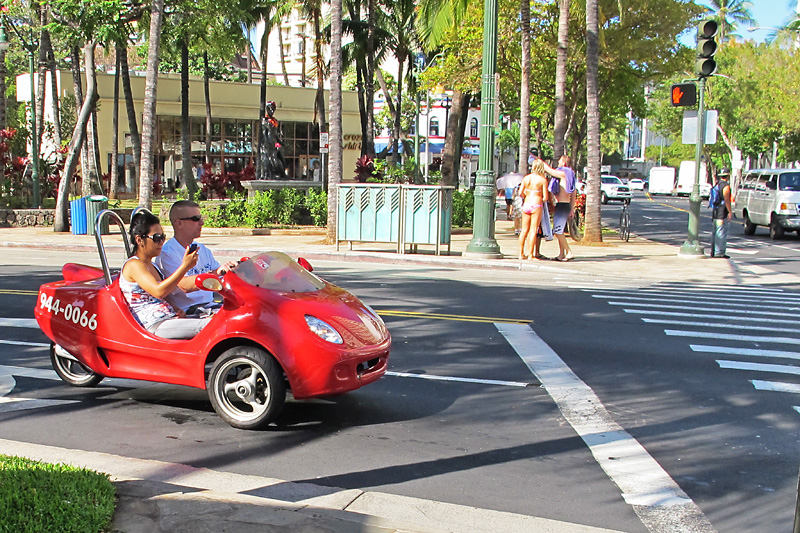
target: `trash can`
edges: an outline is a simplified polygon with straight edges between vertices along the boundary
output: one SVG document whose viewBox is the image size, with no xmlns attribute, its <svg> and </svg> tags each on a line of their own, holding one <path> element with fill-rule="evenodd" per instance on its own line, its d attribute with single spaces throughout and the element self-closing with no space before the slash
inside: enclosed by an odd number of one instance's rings
<svg viewBox="0 0 800 533">
<path fill-rule="evenodd" d="M 82 197 L 77 199 L 70 201 L 70 219 L 71 233 L 75 235 L 83 235 L 87 234 L 87 222 L 86 197 Z"/>
<path fill-rule="evenodd" d="M 86 197 L 86 223 L 89 235 L 95 235 L 95 222 L 98 213 L 108 208 L 108 200 L 107 196 L 97 195 Z M 104 218 L 101 228 L 101 235 L 109 234 L 108 220 Z"/>
</svg>

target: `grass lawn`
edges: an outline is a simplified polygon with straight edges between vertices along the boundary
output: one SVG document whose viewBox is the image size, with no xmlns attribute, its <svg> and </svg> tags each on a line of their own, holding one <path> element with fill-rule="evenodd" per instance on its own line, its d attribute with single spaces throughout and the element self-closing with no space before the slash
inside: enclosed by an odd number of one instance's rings
<svg viewBox="0 0 800 533">
<path fill-rule="evenodd" d="M 0 532 L 101 532 L 110 530 L 115 507 L 115 490 L 107 475 L 66 465 L 47 464 L 22 458 L 0 455 Z"/>
</svg>

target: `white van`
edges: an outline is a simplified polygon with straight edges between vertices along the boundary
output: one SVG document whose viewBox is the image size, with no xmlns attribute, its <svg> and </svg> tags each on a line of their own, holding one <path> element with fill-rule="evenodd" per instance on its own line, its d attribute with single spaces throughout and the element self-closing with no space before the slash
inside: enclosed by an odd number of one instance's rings
<svg viewBox="0 0 800 533">
<path fill-rule="evenodd" d="M 800 213 L 797 208 L 800 203 L 800 169 L 759 169 L 750 171 L 742 178 L 739 189 L 733 201 L 733 210 L 735 215 L 744 219 L 744 235 L 754 235 L 757 226 L 768 226 L 771 239 L 780 239 L 786 231 L 800 231 Z"/>
<path fill-rule="evenodd" d="M 678 196 L 684 195 L 689 196 L 693 190 L 695 179 L 695 172 L 696 166 L 694 161 L 682 161 L 680 165 L 677 184 L 675 192 Z M 708 198 L 712 186 L 708 179 L 706 163 L 701 162 L 700 171 L 700 193 L 701 197 Z"/>
<path fill-rule="evenodd" d="M 650 169 L 648 190 L 650 194 L 659 194 L 672 195 L 675 187 L 675 169 L 671 167 L 654 167 Z"/>
</svg>

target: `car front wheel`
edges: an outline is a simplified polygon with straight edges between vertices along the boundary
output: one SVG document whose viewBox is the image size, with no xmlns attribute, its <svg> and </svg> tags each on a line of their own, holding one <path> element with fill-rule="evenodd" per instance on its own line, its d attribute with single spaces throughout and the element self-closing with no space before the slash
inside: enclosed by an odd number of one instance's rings
<svg viewBox="0 0 800 533">
<path fill-rule="evenodd" d="M 257 429 L 265 426 L 277 417 L 284 405 L 286 389 L 281 370 L 275 359 L 262 349 L 249 346 L 242 346 L 227 350 L 216 360 L 211 370 L 207 383 L 208 394 L 213 407 L 219 416 L 232 426 L 241 429 Z"/>
<path fill-rule="evenodd" d="M 91 387 L 100 383 L 104 377 L 88 369 L 63 348 L 55 344 L 51 344 L 50 351 L 50 356 L 52 365 L 57 375 L 65 382 L 74 387 Z"/>
<path fill-rule="evenodd" d="M 607 204 L 609 200 L 609 199 L 606 193 L 602 191 L 601 196 L 601 203 L 603 204 Z"/>
</svg>

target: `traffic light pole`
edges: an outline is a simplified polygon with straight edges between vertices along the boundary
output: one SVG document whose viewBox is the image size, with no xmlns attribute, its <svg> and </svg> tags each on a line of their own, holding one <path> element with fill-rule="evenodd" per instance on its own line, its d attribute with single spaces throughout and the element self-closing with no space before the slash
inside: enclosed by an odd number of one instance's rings
<svg viewBox="0 0 800 533">
<path fill-rule="evenodd" d="M 495 258 L 502 257 L 499 246 L 494 237 L 496 182 L 493 168 L 494 158 L 495 106 L 496 83 L 495 78 L 497 55 L 498 0 L 485 0 L 484 13 L 484 31 L 482 69 L 481 110 L 481 126 L 479 146 L 479 168 L 477 172 L 474 199 L 473 237 L 467 247 L 464 255 L 472 257 Z"/>
<path fill-rule="evenodd" d="M 698 111 L 696 144 L 695 157 L 695 178 L 693 188 L 690 197 L 689 219 L 688 224 L 687 239 L 679 251 L 679 256 L 694 257 L 700 257 L 704 256 L 704 250 L 699 241 L 699 225 L 701 201 L 700 190 L 701 159 L 703 147 L 705 143 L 705 103 L 704 99 L 705 91 L 705 78 L 701 76 L 699 80 L 699 88 Z"/>
</svg>

